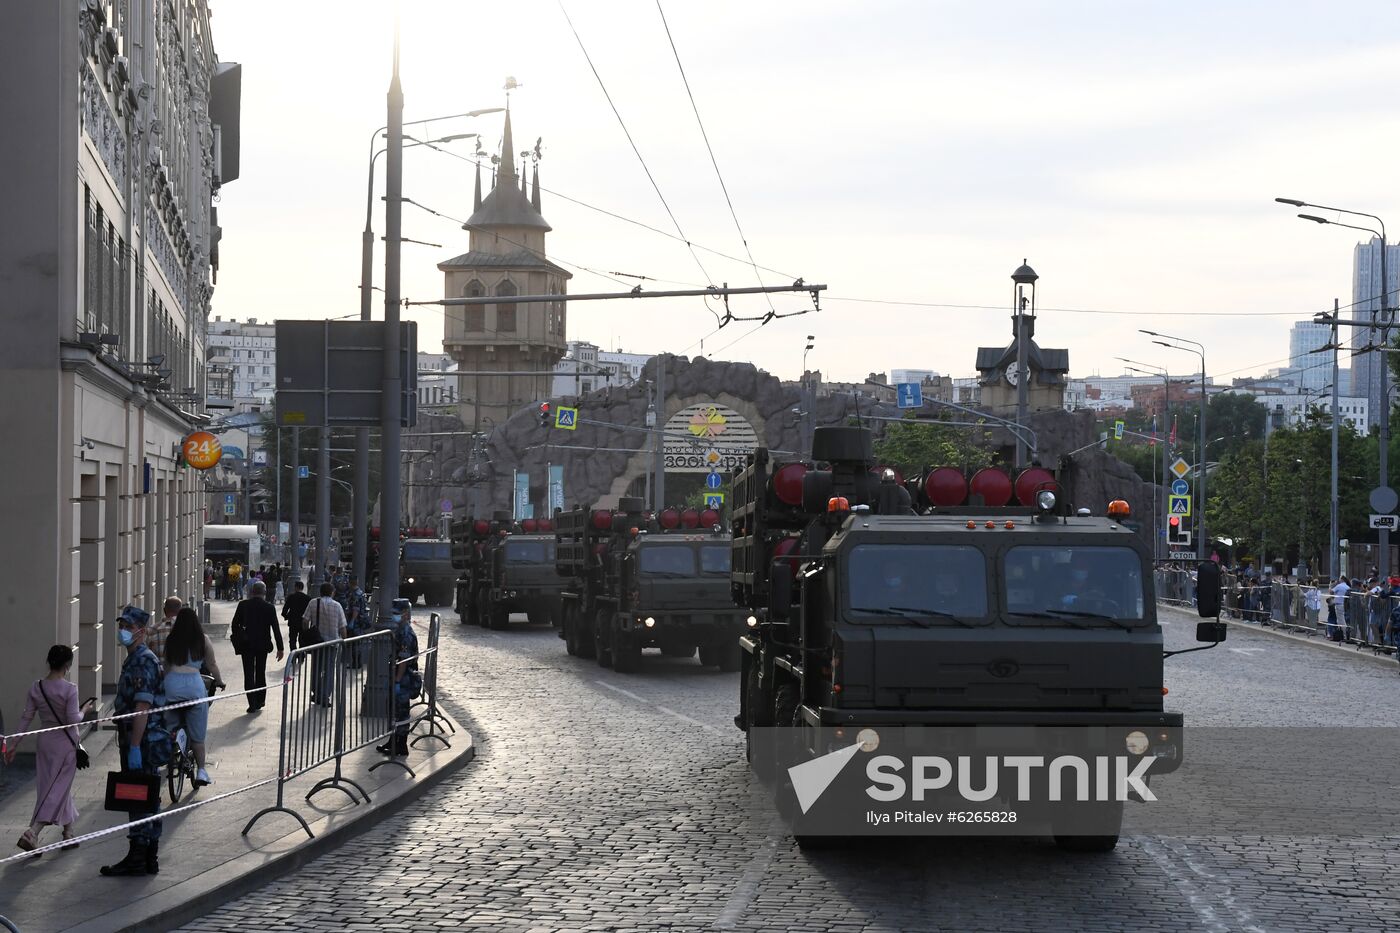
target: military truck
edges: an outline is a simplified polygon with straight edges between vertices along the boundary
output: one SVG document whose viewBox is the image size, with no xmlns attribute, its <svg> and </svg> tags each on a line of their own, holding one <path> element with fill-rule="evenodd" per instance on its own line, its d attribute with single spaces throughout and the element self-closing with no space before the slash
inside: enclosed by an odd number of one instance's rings
<svg viewBox="0 0 1400 933">
<path fill-rule="evenodd" d="M 477 618 L 494 630 L 506 628 L 511 613 L 526 613 L 530 622 L 556 624 L 563 581 L 557 573 L 553 524 L 549 519 L 523 519 L 504 535 L 499 535 L 483 550 L 482 579 L 477 594 Z"/>
<path fill-rule="evenodd" d="M 865 428 L 827 427 L 815 429 L 811 461 L 776 462 L 760 447 L 732 478 L 733 601 L 747 609 L 737 726 L 746 732 L 750 765 L 765 779 L 779 770 L 753 737 L 761 727 L 794 727 L 787 740 L 810 755 L 824 752 L 833 729 L 867 737 L 909 726 L 927 727 L 1008 726 L 1042 737 L 1056 728 L 1101 736 L 1108 754 L 1155 755 L 1153 775 L 1172 771 L 1180 764 L 1182 715 L 1163 708 L 1163 636 L 1155 615 L 1151 555 L 1138 535 L 1122 524 L 1128 504 L 1115 501 L 1108 516 L 1070 507 L 1055 473 L 1035 465 L 1013 478 L 996 468 L 979 471 L 970 479 L 957 468 L 928 469 L 905 485 L 874 461 L 870 433 Z M 1095 805 L 1095 834 L 1055 833 L 1064 848 L 1105 852 L 1117 845 L 1122 803 Z M 1198 625 L 1197 639 L 1215 644 L 1224 639 L 1223 623 Z M 1206 586 L 1202 587 L 1202 614 L 1213 607 Z"/>
<path fill-rule="evenodd" d="M 654 516 L 646 513 L 641 498 L 623 497 L 617 509 L 580 509 L 558 512 L 555 517 L 556 564 L 563 581 L 559 633 L 570 655 L 597 659 L 599 664 L 625 673 L 638 670 L 644 647 L 658 647 L 665 656 L 687 658 L 699 653 L 700 664 L 737 672 L 741 660 L 737 639 L 743 627 L 742 616 L 730 601 L 729 567 L 730 543 L 719 524 L 719 514 L 711 510 L 669 508 Z"/>
<path fill-rule="evenodd" d="M 454 606 L 462 624 L 480 624 L 477 614 L 477 593 L 488 577 L 483 571 L 483 556 L 487 543 L 497 538 L 502 530 L 509 526 L 509 512 L 496 512 L 491 519 L 470 516 L 453 521 L 450 527 L 451 563 L 457 574 L 454 584 Z"/>
<path fill-rule="evenodd" d="M 449 605 L 453 597 L 455 579 L 457 575 L 453 567 L 450 540 L 423 538 L 408 538 L 403 541 L 400 551 L 400 576 L 399 595 L 413 603 L 421 596 L 425 598 L 425 605 Z"/>
</svg>

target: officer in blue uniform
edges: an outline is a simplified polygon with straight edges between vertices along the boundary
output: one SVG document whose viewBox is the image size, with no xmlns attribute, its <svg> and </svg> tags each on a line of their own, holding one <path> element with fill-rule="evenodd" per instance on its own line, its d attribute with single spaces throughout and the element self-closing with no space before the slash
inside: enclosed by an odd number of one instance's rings
<svg viewBox="0 0 1400 933">
<path fill-rule="evenodd" d="M 394 733 L 386 743 L 376 747 L 380 753 L 396 756 L 408 756 L 409 709 L 411 701 L 421 690 L 422 680 L 417 657 L 419 652 L 417 636 L 412 627 L 410 601 L 399 597 L 391 603 L 391 617 L 395 657 L 393 693 L 395 726 Z"/>
<path fill-rule="evenodd" d="M 162 758 L 169 759 L 169 738 L 158 716 L 147 716 L 147 711 L 163 703 L 163 680 L 160 662 L 146 644 L 150 613 L 135 606 L 126 606 L 118 620 L 118 638 L 127 651 L 118 682 L 114 706 L 116 714 L 135 713 L 139 715 L 117 721 L 117 735 L 120 759 L 126 770 L 156 775 Z M 102 866 L 100 870 L 103 876 L 141 876 L 158 873 L 158 849 L 162 831 L 162 820 L 156 820 L 130 828 L 128 834 L 129 850 L 124 859 L 112 865 Z M 152 810 L 131 813 L 132 820 L 159 813 L 159 797 Z"/>
</svg>

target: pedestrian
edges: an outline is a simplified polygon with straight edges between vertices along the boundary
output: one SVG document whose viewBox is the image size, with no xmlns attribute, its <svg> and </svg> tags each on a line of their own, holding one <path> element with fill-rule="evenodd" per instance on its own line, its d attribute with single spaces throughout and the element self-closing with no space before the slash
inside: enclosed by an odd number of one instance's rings
<svg viewBox="0 0 1400 933">
<path fill-rule="evenodd" d="M 39 837 L 44 827 L 59 824 L 64 841 L 73 838 L 72 827 L 78 815 L 70 792 L 77 768 L 87 766 L 86 751 L 80 757 L 76 725 L 93 709 L 96 701 L 92 698 L 79 707 L 76 686 L 67 679 L 74 656 L 71 646 L 55 645 L 49 649 L 47 656 L 48 674 L 31 685 L 19 724 L 19 732 L 26 732 L 37 713 L 40 728 L 73 727 L 59 731 L 41 733 L 37 740 L 36 765 L 36 802 L 30 825 L 16 842 L 19 848 L 28 851 L 40 846 Z M 6 764 L 12 764 L 22 738 L 5 746 L 3 758 Z"/>
<path fill-rule="evenodd" d="M 412 626 L 410 600 L 398 598 L 391 603 L 391 618 L 395 658 L 393 690 L 395 723 L 393 734 L 387 742 L 375 748 L 380 753 L 397 757 L 407 756 L 411 700 L 421 694 L 422 680 L 418 662 L 418 641 Z"/>
<path fill-rule="evenodd" d="M 1303 605 L 1306 613 L 1307 623 L 1310 630 L 1314 629 L 1318 626 L 1322 603 L 1321 594 L 1317 585 L 1319 581 L 1314 578 L 1308 580 L 1302 594 Z"/>
<path fill-rule="evenodd" d="M 1328 615 L 1329 627 L 1328 636 L 1334 641 L 1340 642 L 1345 640 L 1347 627 L 1346 606 L 1346 600 L 1351 588 L 1345 577 L 1339 577 L 1331 590 L 1331 602 Z"/>
<path fill-rule="evenodd" d="M 269 598 L 274 604 L 283 599 L 281 587 L 281 569 L 280 562 L 267 569 L 264 575 L 264 580 L 268 588 Z"/>
<path fill-rule="evenodd" d="M 170 596 L 163 602 L 161 619 L 152 623 L 148 628 L 146 640 L 147 646 L 162 664 L 164 663 L 164 646 L 175 620 L 183 605 L 182 600 L 174 596 Z"/>
<path fill-rule="evenodd" d="M 164 680 L 166 699 L 169 704 L 208 699 L 210 694 L 203 679 L 201 668 L 207 669 L 214 679 L 216 686 L 223 684 L 213 645 L 203 630 L 197 612 L 187 607 L 180 610 L 165 643 L 164 654 L 165 671 Z M 195 754 L 197 769 L 193 782 L 195 788 L 213 783 L 206 770 L 206 738 L 209 710 L 209 703 L 205 702 L 167 712 L 167 727 L 172 735 L 183 720 L 187 739 Z"/>
<path fill-rule="evenodd" d="M 299 637 L 302 631 L 304 610 L 311 600 L 305 591 L 305 584 L 299 579 L 293 584 L 293 592 L 285 599 L 281 613 L 282 617 L 288 624 L 288 651 L 297 651 Z"/>
<path fill-rule="evenodd" d="M 211 560 L 206 560 L 205 563 L 203 577 L 203 594 L 206 601 L 211 600 L 214 595 L 214 585 L 215 581 L 213 564 Z"/>
<path fill-rule="evenodd" d="M 313 645 L 343 639 L 347 633 L 346 616 L 339 603 L 334 599 L 334 586 L 329 582 L 323 582 L 320 586 L 320 597 L 309 604 L 303 613 L 303 644 L 308 636 L 315 638 Z M 313 666 L 311 692 L 311 703 L 330 708 L 335 676 L 333 648 L 324 648 L 313 653 Z"/>
<path fill-rule="evenodd" d="M 341 605 L 343 609 L 348 609 L 348 605 L 351 583 L 351 578 L 346 569 L 332 564 L 328 569 L 328 578 L 334 587 L 334 597 Z"/>
<path fill-rule="evenodd" d="M 281 661 L 284 656 L 284 645 L 276 610 L 266 598 L 266 585 L 260 581 L 250 585 L 248 597 L 240 601 L 232 620 L 230 636 L 235 652 L 241 658 L 244 677 L 244 689 L 247 693 L 247 712 L 251 714 L 264 709 L 266 702 L 266 663 L 275 641 L 276 660 Z"/>
<path fill-rule="evenodd" d="M 145 642 L 151 614 L 135 606 L 126 606 L 118 621 L 118 639 L 127 650 L 118 681 L 114 709 L 117 714 L 136 714 L 116 721 L 119 757 L 127 770 L 155 776 L 170 757 L 170 740 L 159 715 L 151 716 L 148 712 L 163 700 L 163 681 L 160 664 Z M 129 851 L 120 862 L 100 867 L 103 876 L 135 876 L 159 873 L 158 853 L 163 821 L 158 819 L 132 826 L 128 831 Z M 149 809 L 130 812 L 133 821 L 160 813 L 158 794 Z"/>
<path fill-rule="evenodd" d="M 370 629 L 370 620 L 366 597 L 357 576 L 351 575 L 349 584 L 350 590 L 345 605 L 348 633 L 351 638 L 368 633 Z M 350 668 L 358 669 L 362 666 L 361 651 L 361 643 L 355 642 L 350 645 L 346 663 Z"/>
<path fill-rule="evenodd" d="M 228 562 L 220 562 L 217 573 L 218 583 L 217 592 L 219 600 L 225 600 L 229 599 L 230 589 L 228 566 Z"/>
<path fill-rule="evenodd" d="M 229 581 L 233 599 L 243 600 L 243 577 L 244 569 L 241 563 L 235 558 L 229 565 Z"/>
</svg>

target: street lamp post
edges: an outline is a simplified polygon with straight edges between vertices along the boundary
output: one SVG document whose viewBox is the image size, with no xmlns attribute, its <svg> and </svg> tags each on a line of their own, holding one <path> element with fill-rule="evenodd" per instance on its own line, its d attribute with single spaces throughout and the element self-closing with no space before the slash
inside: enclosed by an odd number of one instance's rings
<svg viewBox="0 0 1400 933">
<path fill-rule="evenodd" d="M 1199 356 L 1201 364 L 1201 386 L 1200 409 L 1198 428 L 1199 448 L 1198 452 L 1197 517 L 1198 538 L 1197 547 L 1198 560 L 1205 560 L 1207 556 L 1206 496 L 1207 478 L 1204 466 L 1204 454 L 1206 431 L 1207 393 L 1207 378 L 1204 346 L 1196 341 L 1140 329 L 1141 333 L 1165 339 L 1152 342 L 1174 349 L 1195 353 Z M 1197 348 L 1195 350 L 1177 345 L 1185 343 Z M 1177 341 L 1173 344 L 1165 341 Z"/>
<path fill-rule="evenodd" d="M 1392 310 L 1387 308 L 1389 293 L 1387 262 L 1388 242 L 1384 222 L 1378 215 L 1311 203 L 1295 199 L 1275 198 L 1276 202 L 1302 208 L 1311 208 L 1375 220 L 1380 229 L 1343 223 L 1314 215 L 1300 213 L 1297 217 L 1320 224 L 1328 224 L 1370 233 L 1380 238 L 1380 254 L 1381 276 L 1378 298 L 1377 318 L 1373 318 L 1368 349 L 1375 349 L 1375 322 L 1378 317 L 1383 345 L 1388 345 Z M 1379 398 L 1381 409 L 1379 416 L 1379 488 L 1388 488 L 1388 456 L 1390 404 L 1387 386 L 1388 380 L 1388 364 L 1382 355 L 1379 370 Z M 1389 531 L 1382 527 L 1378 532 L 1379 555 L 1377 567 L 1382 578 L 1388 577 L 1390 570 Z M 1333 539 L 1335 552 L 1337 534 L 1334 523 Z M 1335 344 L 1336 314 L 1332 318 Z M 1334 468 L 1334 503 L 1336 497 Z"/>
<path fill-rule="evenodd" d="M 352 498 L 353 558 L 354 575 L 367 583 L 365 575 L 368 543 L 369 428 L 356 428 L 354 491 Z M 378 156 L 388 151 L 387 147 L 376 151 L 375 144 L 380 135 L 389 129 L 387 125 L 376 130 L 370 139 L 365 227 L 362 236 L 360 319 L 367 322 L 372 319 L 372 273 L 374 236 L 372 225 L 374 194 L 374 166 Z M 463 117 L 470 118 L 499 111 L 505 108 L 488 108 L 429 120 L 415 121 L 408 125 L 422 124 Z M 478 134 L 469 133 L 452 135 L 429 141 L 414 141 L 412 145 L 428 145 L 474 137 Z"/>
<path fill-rule="evenodd" d="M 1166 493 L 1170 451 L 1169 451 L 1167 420 L 1170 416 L 1169 407 L 1170 375 L 1167 369 L 1120 357 L 1116 358 L 1128 365 L 1125 369 L 1144 375 L 1159 376 L 1164 379 L 1164 391 L 1162 445 L 1162 482 L 1159 488 L 1162 492 L 1162 501 L 1158 504 L 1154 504 L 1154 520 L 1154 556 L 1161 552 L 1159 559 L 1165 559 L 1169 551 L 1167 543 L 1162 540 L 1165 536 L 1157 533 L 1159 519 L 1166 514 L 1168 499 Z"/>
<path fill-rule="evenodd" d="M 802 435 L 800 454 L 804 458 L 809 454 L 811 447 L 814 392 L 809 372 L 807 368 L 807 355 L 814 347 L 815 335 L 807 335 L 807 342 L 803 352 Z"/>
</svg>

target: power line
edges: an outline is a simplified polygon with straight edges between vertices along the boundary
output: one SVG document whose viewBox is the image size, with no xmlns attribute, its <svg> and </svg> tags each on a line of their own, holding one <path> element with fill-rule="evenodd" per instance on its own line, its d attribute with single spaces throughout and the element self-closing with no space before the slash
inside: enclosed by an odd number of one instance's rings
<svg viewBox="0 0 1400 933">
<path fill-rule="evenodd" d="M 747 238 L 744 233 L 725 183 L 699 112 L 697 105 L 660 1 L 656 0 L 657 8 L 695 117 L 718 181 L 747 256 L 760 286 L 765 285 L 752 254 Z M 777 315 L 771 298 L 766 295 L 771 313 Z"/>
<path fill-rule="evenodd" d="M 676 229 L 678 236 L 685 242 L 707 283 L 712 285 L 713 281 L 701 262 L 693 246 L 685 235 L 678 221 L 666 200 L 605 85 L 565 7 L 562 0 L 558 0 L 558 4 L 591 70 L 641 165 L 649 181 Z"/>
</svg>

